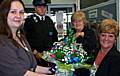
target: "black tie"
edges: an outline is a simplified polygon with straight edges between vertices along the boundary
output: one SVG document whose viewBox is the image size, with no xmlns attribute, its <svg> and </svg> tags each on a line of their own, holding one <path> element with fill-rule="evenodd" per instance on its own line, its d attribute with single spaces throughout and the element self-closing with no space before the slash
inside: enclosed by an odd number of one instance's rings
<svg viewBox="0 0 120 76">
<path fill-rule="evenodd" d="M 42 15 L 41 20 L 43 21 L 44 20 Z"/>
</svg>

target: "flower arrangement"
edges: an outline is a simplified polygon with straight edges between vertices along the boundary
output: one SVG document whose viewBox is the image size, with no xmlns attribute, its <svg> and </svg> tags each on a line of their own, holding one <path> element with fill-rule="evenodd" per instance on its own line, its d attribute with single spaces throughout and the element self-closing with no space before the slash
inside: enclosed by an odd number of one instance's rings
<svg viewBox="0 0 120 76">
<path fill-rule="evenodd" d="M 74 66 L 74 68 L 80 68 L 77 66 L 85 62 L 89 57 L 87 57 L 87 52 L 83 51 L 85 50 L 83 49 L 81 44 L 73 43 L 72 42 L 70 46 L 66 45 L 62 45 L 64 44 L 60 42 L 56 42 L 50 51 L 47 51 L 43 52 L 43 59 L 45 59 L 45 60 L 53 62 L 57 64 L 59 63 L 60 65 L 60 63 L 66 65 L 70 65 L 68 69 L 67 67 L 67 70 L 72 70 Z M 71 69 L 70 68 L 71 65 Z"/>
<path fill-rule="evenodd" d="M 44 59 L 51 62 L 56 63 L 56 64 L 60 70 L 61 69 L 63 71 L 67 70 L 68 71 L 74 71 L 74 69 L 82 67 L 88 68 L 91 66 L 86 64 L 85 65 L 85 61 L 90 58 L 87 56 L 87 52 L 83 49 L 82 44 L 76 43 L 76 41 L 74 37 L 73 36 L 73 32 L 71 29 L 71 33 L 66 37 L 65 38 L 63 41 L 59 42 L 55 42 L 53 45 L 53 46 L 50 51 L 44 51 L 43 54 L 43 59 Z"/>
</svg>

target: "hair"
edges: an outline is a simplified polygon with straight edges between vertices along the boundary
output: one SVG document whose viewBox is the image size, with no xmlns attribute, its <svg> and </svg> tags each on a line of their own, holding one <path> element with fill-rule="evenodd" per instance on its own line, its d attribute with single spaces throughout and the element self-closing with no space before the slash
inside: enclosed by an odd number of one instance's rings
<svg viewBox="0 0 120 76">
<path fill-rule="evenodd" d="M 0 0 L 0 5 L 1 3 L 1 2 L 4 0 Z"/>
<path fill-rule="evenodd" d="M 87 22 L 86 17 L 84 12 L 80 10 L 79 10 L 75 12 L 74 12 L 71 18 L 72 23 L 75 19 L 82 20 L 83 20 L 86 25 Z"/>
<path fill-rule="evenodd" d="M 113 19 L 104 19 L 99 26 L 99 33 L 113 33 L 115 36 L 117 38 L 119 34 L 119 27 L 117 21 L 116 21 Z"/>
<path fill-rule="evenodd" d="M 9 38 L 13 40 L 13 37 L 12 32 L 7 22 L 8 13 L 9 13 L 11 7 L 11 3 L 14 1 L 19 1 L 23 6 L 24 7 L 25 7 L 23 2 L 21 1 L 23 0 L 3 0 L 0 6 L 0 35 L 5 35 Z M 23 34 L 23 33 L 21 29 L 19 28 L 16 33 L 16 36 L 19 36 L 17 35 L 19 31 L 21 34 Z M 21 33 L 21 32 L 22 32 L 22 33 Z"/>
</svg>

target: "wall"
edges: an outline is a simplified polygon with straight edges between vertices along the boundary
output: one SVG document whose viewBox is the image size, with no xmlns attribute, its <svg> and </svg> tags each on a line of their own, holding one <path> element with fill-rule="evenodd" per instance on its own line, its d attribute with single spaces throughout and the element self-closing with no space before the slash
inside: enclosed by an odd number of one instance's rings
<svg viewBox="0 0 120 76">
<path fill-rule="evenodd" d="M 102 3 L 86 8 L 81 10 L 84 10 L 86 14 L 87 19 L 91 22 L 94 21 L 100 23 L 98 22 L 102 22 L 100 21 L 106 18 L 112 18 L 117 20 L 117 16 L 116 7 L 116 2 L 114 1 L 110 1 Z"/>
</svg>

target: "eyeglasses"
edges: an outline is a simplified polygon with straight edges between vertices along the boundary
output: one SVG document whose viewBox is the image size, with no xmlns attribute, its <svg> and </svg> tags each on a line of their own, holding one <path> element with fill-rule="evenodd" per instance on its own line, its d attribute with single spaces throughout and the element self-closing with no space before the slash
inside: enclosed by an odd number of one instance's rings
<svg viewBox="0 0 120 76">
<path fill-rule="evenodd" d="M 80 23 L 84 21 L 82 20 L 74 20 L 71 22 L 76 23 Z"/>
</svg>

